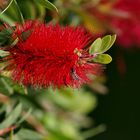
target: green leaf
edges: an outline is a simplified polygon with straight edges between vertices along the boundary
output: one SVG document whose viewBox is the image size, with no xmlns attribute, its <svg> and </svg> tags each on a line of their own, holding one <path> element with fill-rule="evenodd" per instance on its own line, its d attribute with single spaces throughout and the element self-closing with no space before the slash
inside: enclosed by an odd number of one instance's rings
<svg viewBox="0 0 140 140">
<path fill-rule="evenodd" d="M 89 53 L 92 54 L 98 52 L 100 47 L 101 47 L 102 43 L 102 39 L 101 38 L 97 38 L 92 44 L 89 50 Z"/>
<path fill-rule="evenodd" d="M 110 36 L 112 35 L 106 35 L 106 36 L 101 39 L 102 38 L 97 38 L 92 44 L 89 50 L 90 55 L 91 54 L 95 54 L 93 53 L 97 54 L 101 54 L 104 53 L 111 48 L 114 43 L 116 39 L 116 35 Z"/>
<path fill-rule="evenodd" d="M 0 12 L 0 20 L 10 25 L 10 26 L 14 26 L 15 25 L 13 20 L 8 16 L 5 14 L 1 14 Z"/>
<path fill-rule="evenodd" d="M 8 127 L 15 123 L 20 115 L 22 110 L 22 105 L 19 103 L 16 107 L 8 116 L 0 125 L 0 129 L 3 129 Z"/>
<path fill-rule="evenodd" d="M 110 46 L 111 48 L 113 44 L 114 44 L 116 40 L 116 34 L 112 35 L 111 38 Z M 109 47 L 108 49 L 110 49 Z"/>
<path fill-rule="evenodd" d="M 55 5 L 50 2 L 47 0 L 37 0 L 35 1 L 41 4 L 41 5 L 49 9 L 50 10 L 56 10 L 54 11 L 58 12 L 58 10 Z"/>
<path fill-rule="evenodd" d="M 9 53 L 9 52 L 1 50 L 0 51 L 0 57 L 3 57 L 8 55 Z"/>
<path fill-rule="evenodd" d="M 71 88 L 67 88 L 63 89 L 56 90 L 54 91 L 58 94 L 53 95 L 53 89 L 49 89 L 49 94 L 47 94 L 47 99 L 51 100 L 56 104 L 61 107 L 66 109 L 67 110 L 76 111 L 74 112 L 79 112 L 81 114 L 86 114 L 86 113 L 91 111 L 92 109 L 96 107 L 97 103 L 97 101 L 95 97 L 90 95 L 90 93 L 89 92 L 85 92 L 85 91 L 81 89 L 80 91 L 75 89 L 75 90 Z M 80 103 L 82 102 L 83 104 Z"/>
<path fill-rule="evenodd" d="M 33 5 L 33 1 L 29 0 L 17 0 L 18 4 L 23 15 L 25 19 L 36 19 L 36 17 L 37 11 L 34 4 Z"/>
<path fill-rule="evenodd" d="M 43 136 L 36 132 L 28 129 L 21 129 L 17 134 L 20 139 L 31 140 L 42 140 L 43 138 Z"/>
<path fill-rule="evenodd" d="M 20 9 L 16 0 L 12 0 L 10 3 L 10 5 L 1 13 L 4 14 L 9 17 L 15 21 L 17 21 L 23 23 L 24 23 L 24 19 Z"/>
<path fill-rule="evenodd" d="M 11 0 L 7 6 L 1 13 L 2 14 L 10 7 L 13 1 L 14 0 Z"/>
<path fill-rule="evenodd" d="M 29 109 L 25 115 L 17 122 L 15 123 L 17 124 L 21 124 L 25 119 L 26 121 L 26 117 L 27 119 L 30 114 L 31 114 L 32 108 L 29 108 Z"/>
<path fill-rule="evenodd" d="M 4 44 L 8 43 L 9 39 L 10 40 L 12 33 L 12 29 L 8 28 L 5 29 L 0 32 L 0 45 L 6 45 Z"/>
<path fill-rule="evenodd" d="M 13 94 L 13 90 L 12 86 L 10 86 L 8 82 L 2 77 L 1 76 L 0 81 L 1 81 L 3 85 L 3 89 L 5 89 L 7 93 L 7 90 L 9 94 Z"/>
<path fill-rule="evenodd" d="M 106 129 L 106 125 L 102 124 L 100 124 L 100 125 L 96 127 L 86 131 L 82 133 L 83 138 L 86 139 L 93 137 L 99 134 L 104 132 L 105 130 L 106 132 L 107 127 Z"/>
<path fill-rule="evenodd" d="M 111 35 L 113 36 L 110 35 L 105 36 L 102 40 L 102 53 L 106 52 L 107 51 L 111 48 L 114 43 L 116 39 L 116 35 Z"/>
<path fill-rule="evenodd" d="M 97 55 L 97 57 L 93 59 L 93 61 L 99 63 L 104 64 L 108 64 L 112 61 L 112 57 L 110 55 L 106 54 L 101 54 Z"/>
<path fill-rule="evenodd" d="M 19 18 L 19 21 L 22 23 L 24 23 L 24 19 L 21 11 L 16 0 L 14 0 L 13 4 L 14 4 L 16 10 Z"/>
<path fill-rule="evenodd" d="M 10 134 L 10 140 L 13 140 L 13 136 L 14 138 L 13 133 L 13 129 Z"/>
<path fill-rule="evenodd" d="M 36 2 L 38 3 L 33 2 L 35 3 L 35 7 L 36 15 L 39 19 L 43 20 L 45 16 L 46 11 L 45 13 L 46 10 L 45 7 L 43 7 L 40 3 Z M 37 0 L 33 0 L 35 1 Z"/>
<path fill-rule="evenodd" d="M 100 49 L 98 53 L 103 53 L 107 51 L 108 49 L 109 47 L 110 49 L 111 39 L 111 35 L 108 35 L 102 38 L 102 44 Z"/>
</svg>

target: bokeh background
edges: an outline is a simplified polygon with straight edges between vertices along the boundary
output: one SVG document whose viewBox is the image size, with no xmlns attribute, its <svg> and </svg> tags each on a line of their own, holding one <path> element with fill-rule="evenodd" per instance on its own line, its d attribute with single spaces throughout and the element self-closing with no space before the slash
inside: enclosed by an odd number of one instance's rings
<svg viewBox="0 0 140 140">
<path fill-rule="evenodd" d="M 139 94 L 139 77 L 140 79 L 139 71 L 140 69 L 139 64 L 140 56 L 140 52 L 139 50 L 130 52 L 128 51 L 123 52 L 123 57 L 125 62 L 126 70 L 126 74 L 122 75 L 118 72 L 118 68 L 116 64 L 117 59 L 120 57 L 116 55 L 116 48 L 113 48 L 110 53 L 111 53 L 113 57 L 113 61 L 107 68 L 107 77 L 108 75 L 107 87 L 109 88 L 109 92 L 108 94 L 104 96 L 100 95 L 97 96 L 98 100 L 98 106 L 92 115 L 96 120 L 99 123 L 100 122 L 107 124 L 107 131 L 93 138 L 93 139 L 98 140 L 107 139 L 112 140 L 136 140 L 140 138 L 139 133 L 139 123 L 140 125 L 139 119 L 140 115 L 139 108 L 140 105 L 139 100 L 140 95 Z"/>
<path fill-rule="evenodd" d="M 140 93 L 139 89 L 140 79 L 140 12 L 139 8 L 140 6 L 140 0 L 131 1 L 133 0 L 54 0 L 50 0 L 51 4 L 44 0 L 17 0 L 17 3 L 10 4 L 11 1 L 5 0 L 0 0 L 0 4 L 1 12 L 0 16 L 1 22 L 1 29 L 2 31 L 4 22 L 13 26 L 15 22 L 21 22 L 22 18 L 27 19 L 38 19 L 47 23 L 58 23 L 64 26 L 70 25 L 75 27 L 78 26 L 82 26 L 95 37 L 102 36 L 109 34 L 117 34 L 117 39 L 115 45 L 107 52 L 112 56 L 113 60 L 106 68 L 104 75 L 97 77 L 93 83 L 86 85 L 79 89 L 73 89 L 69 88 L 56 90 L 50 89 L 34 89 L 30 87 L 24 88 L 10 80 L 8 74 L 2 73 L 0 79 L 0 100 L 1 104 L 0 113 L 0 130 L 15 126 L 17 127 L 1 134 L 1 130 L 0 132 L 0 139 L 8 139 L 10 136 L 14 140 L 40 139 L 45 140 L 124 140 L 140 140 L 139 130 L 140 122 L 139 120 L 140 116 L 139 105 Z M 5 44 L 5 36 L 0 32 L 0 44 L 2 48 Z M 24 122 L 18 118 L 25 116 L 26 112 L 30 112 L 30 108 L 32 108 L 32 113 L 28 113 L 28 117 L 25 117 Z M 7 121 L 8 116 L 11 116 L 12 120 Z M 14 117 L 12 113 L 14 110 L 17 117 Z M 24 94 L 28 91 L 28 95 Z M 15 110 L 17 106 L 19 110 Z M 21 15 L 22 12 L 23 17 Z"/>
</svg>

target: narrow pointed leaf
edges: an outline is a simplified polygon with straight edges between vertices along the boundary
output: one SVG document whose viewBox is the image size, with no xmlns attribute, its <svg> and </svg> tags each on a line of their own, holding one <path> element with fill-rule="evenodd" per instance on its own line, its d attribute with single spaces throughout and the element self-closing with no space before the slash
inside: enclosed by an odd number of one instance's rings
<svg viewBox="0 0 140 140">
<path fill-rule="evenodd" d="M 1 47 L 2 45 L 6 45 L 4 44 L 6 43 L 10 40 L 12 33 L 12 29 L 8 28 L 4 29 L 0 32 L 0 43 Z"/>
<path fill-rule="evenodd" d="M 58 12 L 58 10 L 55 5 L 50 2 L 47 0 L 37 0 L 35 1 L 41 4 L 41 5 L 49 9 L 50 10 L 56 10 L 54 11 Z"/>
<path fill-rule="evenodd" d="M 14 22 L 10 17 L 3 13 L 4 14 L 0 13 L 0 20 L 10 25 L 10 26 L 14 26 L 16 24 Z"/>
<path fill-rule="evenodd" d="M 101 54 L 97 55 L 97 57 L 93 59 L 93 61 L 99 63 L 104 64 L 108 64 L 112 61 L 112 57 L 110 55 L 106 54 Z"/>
<path fill-rule="evenodd" d="M 0 125 L 0 129 L 3 129 L 8 127 L 14 124 L 17 120 L 21 113 L 22 109 L 22 105 L 19 103 L 16 107 L 8 116 Z"/>
<path fill-rule="evenodd" d="M 13 1 L 14 0 L 11 0 L 7 6 L 1 13 L 2 14 L 10 7 Z"/>
<path fill-rule="evenodd" d="M 24 23 L 24 19 L 18 4 L 16 0 L 11 0 L 11 1 L 8 6 L 4 9 L 4 12 L 3 10 L 1 14 L 4 14 L 9 16 L 7 17 L 11 17 L 10 18 L 20 22 L 23 23 Z"/>
<path fill-rule="evenodd" d="M 35 19 L 37 15 L 37 14 L 38 10 L 37 12 L 36 8 L 31 0 L 23 0 L 25 1 L 21 0 L 20 1 L 18 4 L 22 13 L 23 14 L 25 19 Z"/>
<path fill-rule="evenodd" d="M 21 129 L 18 133 L 17 135 L 22 139 L 27 140 L 42 140 L 43 139 L 42 135 L 41 135 L 38 133 L 34 131 L 27 129 Z"/>
<path fill-rule="evenodd" d="M 9 53 L 9 52 L 1 50 L 0 51 L 0 57 L 4 57 L 10 54 Z"/>
<path fill-rule="evenodd" d="M 32 109 L 30 107 L 29 109 L 25 115 L 17 122 L 16 123 L 16 124 L 20 124 L 25 120 L 27 119 L 25 118 L 29 118 L 28 117 L 31 113 Z"/>
<path fill-rule="evenodd" d="M 22 13 L 16 0 L 14 0 L 13 3 L 14 6 L 17 12 L 19 19 L 20 22 L 23 23 L 24 23 L 24 19 Z"/>
</svg>

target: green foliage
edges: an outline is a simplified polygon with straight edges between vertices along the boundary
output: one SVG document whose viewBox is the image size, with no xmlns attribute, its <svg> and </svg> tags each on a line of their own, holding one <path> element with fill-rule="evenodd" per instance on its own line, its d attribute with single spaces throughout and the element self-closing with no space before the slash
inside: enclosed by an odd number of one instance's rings
<svg viewBox="0 0 140 140">
<path fill-rule="evenodd" d="M 102 39 L 101 38 L 97 38 L 92 44 L 89 50 L 89 53 L 92 54 L 96 53 L 100 50 L 98 49 L 101 48 L 102 44 Z"/>
<path fill-rule="evenodd" d="M 114 43 L 116 39 L 116 35 L 114 35 L 110 36 L 112 35 L 106 35 L 106 36 L 101 39 L 101 38 L 96 39 L 92 44 L 89 50 L 89 53 L 92 54 L 100 54 L 104 53 L 110 49 Z"/>
<path fill-rule="evenodd" d="M 0 92 L 3 93 L 3 94 L 8 96 L 14 94 L 14 92 L 18 92 L 20 94 L 24 94 L 24 88 L 23 87 L 18 85 L 18 84 L 13 82 L 10 78 L 6 77 L 8 75 L 10 74 L 6 72 L 4 74 L 5 76 L 2 76 L 1 74 L 0 79 Z"/>
<path fill-rule="evenodd" d="M 50 10 L 56 10 L 54 11 L 58 12 L 58 10 L 55 5 L 50 2 L 47 0 L 34 0 L 39 3 L 43 6 L 49 9 Z"/>
<path fill-rule="evenodd" d="M 21 11 L 23 15 L 24 19 L 35 19 L 40 18 L 38 19 L 43 19 L 45 15 L 45 7 L 42 5 L 36 0 L 17 0 L 18 3 Z"/>
<path fill-rule="evenodd" d="M 45 14 L 45 8 L 58 12 L 58 10 L 55 5 L 50 2 L 47 0 L 16 0 L 18 1 L 14 0 L 11 0 L 11 1 L 8 5 L 0 14 L 0 19 L 8 24 L 12 26 L 14 26 L 14 21 L 24 23 L 24 19 L 33 19 L 40 18 L 40 19 L 44 18 Z"/>
<path fill-rule="evenodd" d="M 114 43 L 116 39 L 116 35 L 114 35 L 110 36 L 112 35 L 108 35 L 104 36 L 101 40 L 101 38 L 97 38 L 91 45 L 89 49 L 89 52 L 90 54 L 96 56 L 93 58 L 93 62 L 104 64 L 109 64 L 112 60 L 111 56 L 107 54 L 102 54 L 104 53 L 110 49 Z"/>
<path fill-rule="evenodd" d="M 100 55 L 96 55 L 98 56 L 94 58 L 93 61 L 99 63 L 104 64 L 108 64 L 112 61 L 112 57 L 110 55 L 106 54 L 98 54 Z"/>
<path fill-rule="evenodd" d="M 35 19 L 36 15 L 36 10 L 35 12 L 36 9 L 34 5 L 33 5 L 31 0 L 17 0 L 17 1 L 19 4 L 19 6 L 24 17 L 24 18 L 29 19 Z"/>
<path fill-rule="evenodd" d="M 0 128 L 1 129 L 7 128 L 8 127 L 14 124 L 17 120 L 17 119 L 21 113 L 22 107 L 21 103 L 20 105 L 19 103 L 14 110 L 10 113 L 8 115 L 5 120 L 1 123 Z"/>
<path fill-rule="evenodd" d="M 3 14 L 9 17 L 10 18 L 16 20 L 14 21 L 18 21 L 22 23 L 24 22 L 24 19 L 19 7 L 19 6 L 16 0 L 12 0 L 8 6 L 4 11 L 4 12 L 0 14 Z"/>
<path fill-rule="evenodd" d="M 38 133 L 37 133 L 34 131 L 27 129 L 21 129 L 16 136 L 17 137 L 21 140 L 43 140 L 43 136 Z"/>
<path fill-rule="evenodd" d="M 96 107 L 97 102 L 96 98 L 92 97 L 90 93 L 89 92 L 85 92 L 83 89 L 79 90 L 68 88 L 64 89 L 57 90 L 57 89 L 54 91 L 50 89 L 48 90 L 49 94 L 48 93 L 47 98 L 53 101 L 54 103 L 63 108 L 66 110 L 75 111 L 81 113 L 86 113 L 90 112 L 93 108 L 94 107 Z M 53 93 L 53 92 L 55 92 L 55 97 Z M 82 102 L 83 104 L 80 103 Z"/>
<path fill-rule="evenodd" d="M 11 38 L 12 33 L 12 29 L 8 28 L 7 29 L 3 29 L 0 33 L 0 45 L 3 46 L 8 44 Z"/>
<path fill-rule="evenodd" d="M 23 112 L 23 108 L 24 108 L 22 103 L 18 103 L 15 107 L 15 104 L 7 103 L 9 104 L 2 105 L 1 109 L 0 110 L 0 114 L 1 120 L 3 115 L 1 114 L 6 114 L 1 123 L 0 128 L 0 137 L 2 134 L 2 138 L 5 135 L 6 140 L 10 139 L 25 140 L 29 139 L 30 140 L 40 140 L 38 139 L 42 140 L 43 136 L 40 134 L 32 130 L 28 129 L 20 128 L 22 123 L 26 120 L 31 113 L 31 109 L 28 110 L 27 113 L 25 113 Z M 5 97 L 1 95 L 0 95 L 5 101 L 5 98 L 8 102 L 11 100 L 7 98 L 9 97 Z M 10 135 L 6 135 L 4 134 L 8 133 L 11 132 L 11 134 Z M 24 115 L 22 114 L 24 113 Z"/>
<path fill-rule="evenodd" d="M 14 26 L 14 20 L 7 15 L 5 14 L 1 14 L 0 12 L 0 20 L 10 25 L 10 26 Z"/>
<path fill-rule="evenodd" d="M 19 86 L 15 84 L 8 78 L 0 77 L 3 78 L 8 85 L 12 90 L 12 95 L 7 93 L 7 87 L 4 86 L 3 83 L 0 83 L 0 87 L 5 88 L 5 91 L 0 90 L 4 97 L 9 99 L 2 100 L 5 102 L 0 109 L 0 118 L 4 118 L 0 126 L 0 131 L 6 128 L 10 128 L 15 125 L 14 129 L 2 135 L 7 140 L 11 137 L 15 140 L 43 140 L 47 139 L 52 140 L 84 140 L 82 135 L 81 128 L 84 128 L 86 131 L 90 126 L 91 128 L 92 120 L 86 116 L 90 111 L 96 108 L 97 104 L 97 99 L 93 93 L 87 92 L 83 89 L 76 90 L 69 88 L 61 89 L 57 89 L 53 90 L 52 88 L 46 89 L 36 89 L 28 88 L 28 96 L 24 94 L 23 87 Z M 7 112 L 5 116 L 1 115 L 5 112 Z M 11 132 L 11 135 L 5 135 L 8 133 Z M 8 95 L 5 97 L 4 92 Z M 18 100 L 19 104 L 15 105 Z M 1 99 L 0 102 L 1 104 Z"/>
<path fill-rule="evenodd" d="M 13 0 L 12 6 L 11 6 L 15 11 L 18 18 L 21 23 L 24 23 L 24 19 L 22 13 L 16 0 Z"/>
<path fill-rule="evenodd" d="M 13 2 L 13 0 L 10 0 L 9 4 L 7 5 L 3 11 L 1 11 L 1 15 L 2 14 L 10 7 Z"/>
</svg>

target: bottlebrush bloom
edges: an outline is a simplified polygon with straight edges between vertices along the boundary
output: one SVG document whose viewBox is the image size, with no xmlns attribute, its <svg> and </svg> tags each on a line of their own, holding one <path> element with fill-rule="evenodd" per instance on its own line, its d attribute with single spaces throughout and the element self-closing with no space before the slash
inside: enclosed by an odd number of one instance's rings
<svg viewBox="0 0 140 140">
<path fill-rule="evenodd" d="M 58 25 L 46 25 L 43 23 L 31 21 L 27 21 L 23 26 L 17 24 L 15 32 L 13 36 L 18 36 L 19 40 L 17 44 L 9 49 L 10 55 L 5 58 L 8 60 L 9 65 L 6 70 L 12 70 L 12 78 L 19 83 L 21 83 L 24 85 L 31 85 L 35 87 L 47 87 L 51 85 L 55 87 L 68 86 L 75 87 L 79 87 L 80 85 L 89 81 L 89 75 L 92 74 L 97 75 L 100 71 L 102 67 L 98 64 L 89 62 L 89 58 L 92 56 L 88 54 L 88 46 L 92 37 L 86 33 L 82 28 L 73 28 L 68 26 L 63 28 Z"/>
<path fill-rule="evenodd" d="M 111 22 L 112 26 L 118 35 L 118 40 L 119 44 L 124 46 L 126 47 L 130 47 L 135 45 L 140 46 L 140 7 L 140 1 L 138 0 L 133 1 L 131 0 L 119 0 L 114 4 L 113 9 L 114 9 L 120 13 L 120 17 L 112 17 L 112 18 Z M 122 15 L 126 15 L 126 17 L 121 17 Z"/>
<path fill-rule="evenodd" d="M 117 9 L 128 12 L 132 15 L 133 13 L 133 18 L 138 18 L 139 17 L 140 19 L 140 7 L 139 9 L 140 5 L 140 1 L 138 0 L 133 1 L 131 0 L 116 0 L 116 2 L 114 2 L 114 8 Z"/>
<path fill-rule="evenodd" d="M 130 0 L 117 0 L 113 1 L 109 0 L 100 0 L 100 1 L 97 6 L 93 6 L 90 4 L 87 9 L 87 11 L 93 15 L 97 20 L 101 21 L 102 25 L 106 31 L 107 32 L 114 32 L 116 35 L 117 33 L 117 43 L 123 47 L 127 47 L 126 48 L 134 46 L 140 46 L 140 0 L 134 0 L 136 1 Z"/>
<path fill-rule="evenodd" d="M 139 46 L 140 46 L 140 22 L 131 20 L 132 19 L 116 19 L 118 18 L 114 19 L 113 18 L 112 23 L 111 21 L 113 27 L 115 31 L 118 36 L 118 43 L 122 46 L 126 47 L 126 48 L 134 46 L 134 45 Z"/>
</svg>

